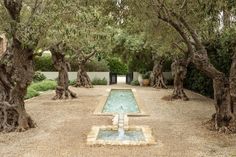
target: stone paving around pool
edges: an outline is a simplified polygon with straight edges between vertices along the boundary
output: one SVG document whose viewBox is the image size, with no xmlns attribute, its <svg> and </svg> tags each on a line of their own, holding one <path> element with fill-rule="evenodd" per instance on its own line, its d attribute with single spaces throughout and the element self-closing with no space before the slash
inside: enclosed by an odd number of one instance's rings
<svg viewBox="0 0 236 157">
<path fill-rule="evenodd" d="M 176 101 L 164 101 L 161 97 L 172 94 L 173 89 L 157 89 L 146 87 L 140 87 L 113 85 L 111 86 L 96 86 L 92 89 L 78 88 L 70 88 L 79 95 L 77 99 L 69 100 L 61 100 L 55 101 L 51 100 L 55 93 L 54 91 L 45 92 L 38 97 L 26 101 L 26 109 L 30 116 L 34 119 L 37 124 L 37 128 L 21 133 L 0 134 L 0 157 L 230 157 L 236 156 L 236 135 L 224 135 L 209 130 L 204 126 L 204 122 L 208 121 L 213 113 L 215 112 L 213 100 L 187 90 L 186 92 L 190 99 L 187 103 L 180 100 Z M 100 116 L 94 115 L 94 111 L 98 105 L 100 98 L 109 93 L 106 90 L 110 88 L 134 88 L 143 102 L 143 110 L 150 116 L 145 116 L 135 117 L 129 116 L 129 124 L 133 126 L 149 126 L 156 141 L 156 144 L 145 146 L 130 146 L 94 145 L 87 145 L 87 137 L 93 126 L 111 126 L 112 122 L 113 116 Z"/>
</svg>

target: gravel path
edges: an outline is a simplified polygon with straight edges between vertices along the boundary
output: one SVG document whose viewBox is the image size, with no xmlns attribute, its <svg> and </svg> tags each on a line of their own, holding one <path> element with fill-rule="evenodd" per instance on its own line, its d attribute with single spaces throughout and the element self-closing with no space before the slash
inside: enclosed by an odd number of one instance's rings
<svg viewBox="0 0 236 157">
<path fill-rule="evenodd" d="M 143 99 L 145 106 L 145 111 L 151 116 L 145 117 L 130 117 L 130 124 L 135 125 L 148 125 L 153 129 L 153 133 L 158 143 L 157 145 L 149 146 L 90 146 L 86 145 L 86 141 L 87 135 L 93 125 L 110 125 L 112 117 L 93 116 L 93 113 L 99 101 L 99 97 L 105 94 L 107 88 L 112 88 L 112 86 L 97 86 L 92 89 L 85 89 L 81 88 L 77 89 L 73 88 L 80 97 L 74 100 L 52 101 L 51 99 L 55 93 L 52 91 L 45 93 L 38 97 L 27 101 L 26 105 L 27 111 L 35 120 L 38 125 L 37 128 L 21 133 L 0 134 L 0 157 L 231 157 L 236 156 L 236 135 L 226 135 L 208 131 L 202 123 L 208 120 L 214 111 L 213 101 L 197 94 L 187 91 L 187 93 L 190 98 L 189 102 L 176 101 L 168 102 L 161 99 L 165 95 L 171 94 L 172 90 L 159 90 L 151 88 L 135 87 L 139 96 Z"/>
</svg>

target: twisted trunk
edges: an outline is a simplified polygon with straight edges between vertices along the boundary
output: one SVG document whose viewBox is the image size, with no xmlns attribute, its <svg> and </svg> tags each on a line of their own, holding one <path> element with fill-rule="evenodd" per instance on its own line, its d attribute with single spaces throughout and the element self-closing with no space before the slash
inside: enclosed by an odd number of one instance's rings
<svg viewBox="0 0 236 157">
<path fill-rule="evenodd" d="M 231 121 L 234 117 L 232 113 L 231 98 L 230 83 L 231 85 L 231 89 L 234 85 L 235 81 L 233 78 L 235 70 L 231 69 L 231 82 L 225 75 L 225 74 L 217 70 L 210 62 L 208 57 L 207 52 L 203 47 L 202 49 L 197 52 L 199 53 L 194 53 L 193 62 L 197 68 L 198 69 L 209 77 L 212 78 L 213 82 L 214 94 L 215 106 L 216 112 L 213 116 L 213 117 L 215 124 L 215 128 L 218 129 L 228 129 L 228 127 Z M 236 66 L 235 65 L 235 61 L 234 60 L 232 65 Z M 232 94 L 233 96 L 233 91 Z"/>
<path fill-rule="evenodd" d="M 174 78 L 174 89 L 173 93 L 171 97 L 173 99 L 182 99 L 184 101 L 188 101 L 189 99 L 185 93 L 184 91 L 183 82 L 186 77 L 187 71 L 187 65 L 188 65 L 186 61 L 187 60 L 181 59 L 183 60 L 178 59 L 174 61 L 171 66 L 172 72 L 172 74 Z"/>
<path fill-rule="evenodd" d="M 58 77 L 56 90 L 56 94 L 53 98 L 53 100 L 62 99 L 64 98 L 67 99 L 69 98 L 69 94 L 71 98 L 75 98 L 77 97 L 76 94 L 69 89 L 69 82 L 68 71 L 70 68 L 70 66 L 68 62 L 66 62 L 64 54 L 60 52 L 60 48 L 58 47 L 61 45 L 58 45 L 52 48 L 51 49 L 53 64 L 56 70 L 57 68 L 58 72 Z"/>
<path fill-rule="evenodd" d="M 85 63 L 80 63 L 79 65 L 79 69 L 77 73 L 77 82 L 75 86 L 78 87 L 92 88 L 93 86 L 91 81 L 85 69 Z"/>
<path fill-rule="evenodd" d="M 192 55 L 192 61 L 197 68 L 199 70 L 205 74 L 213 80 L 214 96 L 216 113 L 213 116 L 214 124 L 216 129 L 225 131 L 229 129 L 230 122 L 235 122 L 235 109 L 234 90 L 231 89 L 235 87 L 235 76 L 234 72 L 235 66 L 234 58 L 231 70 L 231 74 L 230 81 L 223 73 L 218 70 L 210 63 L 207 52 L 199 37 L 196 32 L 185 20 L 185 19 L 166 7 L 165 4 L 159 1 L 162 5 L 160 9 L 161 11 L 157 10 L 158 14 L 158 18 L 159 18 L 172 26 L 181 36 L 186 44 L 188 48 L 188 52 Z M 161 14 L 164 12 L 169 12 L 170 17 L 165 14 Z M 234 124 L 234 128 L 236 131 L 236 124 Z"/>
<path fill-rule="evenodd" d="M 231 69 L 230 76 L 230 92 L 232 107 L 232 111 L 236 117 L 236 52 L 233 58 Z"/>
<path fill-rule="evenodd" d="M 34 73 L 33 68 L 33 60 L 32 62 L 33 51 L 29 49 L 23 49 L 18 41 L 14 39 L 13 45 L 11 50 L 11 57 L 7 57 L 8 55 L 4 56 L 1 60 L 2 61 L 6 59 L 9 61 L 5 64 L 3 61 L 1 64 L 1 70 L 0 75 L 1 79 L 0 88 L 4 90 L 0 92 L 1 97 L 0 106 L 0 131 L 8 132 L 13 131 L 23 131 L 35 127 L 35 123 L 27 113 L 25 107 L 24 98 L 27 92 L 27 87 L 32 83 Z"/>
<path fill-rule="evenodd" d="M 230 73 L 230 90 L 231 106 L 231 111 L 233 115 L 232 123 L 233 122 L 234 124 L 233 125 L 234 129 L 231 129 L 236 131 L 236 118 L 235 120 L 236 116 L 236 50 L 235 48 L 235 53 L 233 57 L 232 58 L 232 63 Z"/>
<path fill-rule="evenodd" d="M 163 88 L 167 89 L 167 86 L 165 85 L 163 73 L 163 60 L 159 60 L 161 61 L 155 61 L 152 74 L 151 82 L 151 86 L 153 86 L 153 88 Z"/>
</svg>

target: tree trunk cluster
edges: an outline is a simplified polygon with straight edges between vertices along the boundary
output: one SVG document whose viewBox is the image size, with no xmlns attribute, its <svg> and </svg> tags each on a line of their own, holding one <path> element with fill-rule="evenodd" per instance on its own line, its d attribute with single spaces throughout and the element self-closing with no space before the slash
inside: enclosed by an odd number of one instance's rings
<svg viewBox="0 0 236 157">
<path fill-rule="evenodd" d="M 86 64 L 90 59 L 92 57 L 96 54 L 96 51 L 94 51 L 87 55 L 85 54 L 81 51 L 79 52 L 78 53 L 78 57 L 79 69 L 77 73 L 77 81 L 75 87 L 82 87 L 89 88 L 93 88 L 92 82 L 91 81 L 85 69 L 85 66 Z"/>
<path fill-rule="evenodd" d="M 91 81 L 85 69 L 85 63 L 81 63 L 80 65 L 79 63 L 79 69 L 77 73 L 77 81 L 75 86 L 78 87 L 92 88 L 93 86 Z"/>
<path fill-rule="evenodd" d="M 162 60 L 158 60 L 160 61 L 155 61 L 154 64 L 153 70 L 151 78 L 151 86 L 153 86 L 153 88 L 163 88 L 167 89 L 167 87 L 164 81 L 163 70 L 163 63 L 164 61 Z"/>
<path fill-rule="evenodd" d="M 191 57 L 191 61 L 196 67 L 198 69 L 213 80 L 214 96 L 216 113 L 212 115 L 215 128 L 217 130 L 225 132 L 227 131 L 236 132 L 235 113 L 235 98 L 236 70 L 235 66 L 236 62 L 236 49 L 234 55 L 232 59 L 232 64 L 229 78 L 226 77 L 224 73 L 221 72 L 214 67 L 209 60 L 208 54 L 206 49 L 201 40 L 201 39 L 196 32 L 193 27 L 190 26 L 184 18 L 176 13 L 171 9 L 167 7 L 164 1 L 158 1 L 155 6 L 154 5 L 158 18 L 172 26 L 181 36 L 183 41 L 186 45 L 188 49 L 188 52 Z"/>
<path fill-rule="evenodd" d="M 70 66 L 68 62 L 66 62 L 65 58 L 65 54 L 61 51 L 63 51 L 63 45 L 60 43 L 50 48 L 50 52 L 51 50 L 53 64 L 55 68 L 58 72 L 58 77 L 56 90 L 56 94 L 53 98 L 53 100 L 61 99 L 65 98 L 66 99 L 68 99 L 70 95 L 71 98 L 77 98 L 76 94 L 69 89 L 69 82 L 68 71 L 70 70 Z"/>
</svg>

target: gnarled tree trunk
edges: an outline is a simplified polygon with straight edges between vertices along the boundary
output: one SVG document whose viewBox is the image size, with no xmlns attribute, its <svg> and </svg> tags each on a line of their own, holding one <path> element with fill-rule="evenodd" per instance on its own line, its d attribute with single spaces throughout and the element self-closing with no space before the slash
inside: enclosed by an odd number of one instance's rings
<svg viewBox="0 0 236 157">
<path fill-rule="evenodd" d="M 89 54 L 87 54 L 87 55 L 82 52 L 84 51 L 80 51 L 78 54 L 78 58 L 79 68 L 77 74 L 77 81 L 75 87 L 79 87 L 92 88 L 93 86 L 91 81 L 85 69 L 85 65 L 90 59 L 92 57 L 96 54 L 96 51 L 95 50 Z"/>
<path fill-rule="evenodd" d="M 232 62 L 230 74 L 230 92 L 231 98 L 232 112 L 236 117 L 236 51 L 232 59 Z"/>
<path fill-rule="evenodd" d="M 77 81 L 75 86 L 78 87 L 92 88 L 93 86 L 91 81 L 85 69 L 85 63 L 80 63 L 79 65 L 79 69 L 77 73 Z"/>
<path fill-rule="evenodd" d="M 174 78 L 174 89 L 173 93 L 171 97 L 173 99 L 181 99 L 185 101 L 188 101 L 189 99 L 185 93 L 184 91 L 183 82 L 186 77 L 187 71 L 187 65 L 188 65 L 186 60 L 182 59 L 176 59 L 172 64 L 171 66 L 172 74 Z"/>
<path fill-rule="evenodd" d="M 23 131 L 35 127 L 35 123 L 27 113 L 25 107 L 24 98 L 27 92 L 27 87 L 31 84 L 33 77 L 34 73 L 33 66 L 33 59 L 32 61 L 33 52 L 31 49 L 27 49 L 23 48 L 20 42 L 15 39 L 13 41 L 13 45 L 11 50 L 6 52 L 11 54 L 10 57 L 6 53 L 1 60 L 2 61 L 1 66 L 1 70 L 0 75 L 1 79 L 0 88 L 4 90 L 0 92 L 1 97 L 0 104 L 0 131 L 8 132 L 13 131 Z M 4 64 L 4 60 L 9 62 Z"/>
<path fill-rule="evenodd" d="M 210 62 L 208 56 L 207 51 L 201 41 L 201 39 L 193 28 L 187 22 L 182 16 L 177 14 L 174 10 L 168 8 L 164 1 L 157 1 L 156 5 L 154 6 L 157 12 L 158 18 L 171 25 L 181 36 L 183 40 L 188 48 L 188 52 L 192 55 L 192 61 L 197 68 L 199 70 L 205 74 L 213 80 L 214 96 L 216 113 L 213 116 L 214 124 L 216 129 L 220 131 L 227 131 L 231 122 L 235 123 L 234 106 L 235 108 L 234 97 L 235 91 L 231 89 L 234 88 L 236 83 L 235 76 L 235 61 L 234 57 L 231 70 L 231 76 L 229 80 L 225 75 L 225 74 L 216 69 Z M 234 128 L 236 131 L 236 124 L 234 124 Z"/>
<path fill-rule="evenodd" d="M 151 85 L 152 86 L 155 88 L 163 88 L 167 89 L 167 86 L 165 85 L 163 73 L 163 60 L 158 60 L 160 61 L 155 61 L 154 64 L 153 70 L 152 74 Z"/>
<path fill-rule="evenodd" d="M 219 71 L 210 63 L 206 50 L 203 47 L 198 53 L 194 53 L 193 62 L 197 68 L 198 69 L 209 77 L 213 79 L 214 96 L 216 112 L 213 116 L 213 118 L 215 122 L 215 128 L 218 129 L 227 129 L 231 120 L 233 119 L 232 109 L 231 108 L 230 89 L 230 85 L 229 80 L 225 75 L 225 74 Z"/>
<path fill-rule="evenodd" d="M 68 99 L 70 94 L 71 98 L 75 98 L 77 97 L 76 94 L 69 89 L 69 82 L 68 71 L 70 68 L 70 66 L 68 62 L 66 62 L 64 53 L 60 51 L 62 51 L 60 46 L 62 46 L 63 45 L 59 44 L 55 46 L 54 46 L 50 49 L 52 56 L 53 64 L 56 70 L 58 70 L 59 75 L 58 76 L 56 91 L 56 95 L 52 98 L 54 99 L 52 100 L 63 99 L 63 98 Z"/>
</svg>

